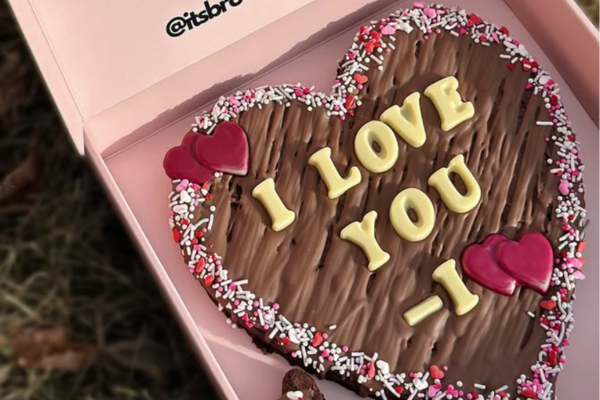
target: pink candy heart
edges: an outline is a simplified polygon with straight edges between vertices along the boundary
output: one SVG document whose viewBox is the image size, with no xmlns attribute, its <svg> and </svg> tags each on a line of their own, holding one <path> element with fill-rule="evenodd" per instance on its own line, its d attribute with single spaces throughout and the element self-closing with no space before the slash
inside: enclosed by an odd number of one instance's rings
<svg viewBox="0 0 600 400">
<path fill-rule="evenodd" d="M 512 295 L 518 285 L 525 286 L 543 294 L 548 291 L 553 269 L 553 253 L 551 245 L 545 236 L 535 232 L 529 232 L 524 234 L 517 243 L 501 235 L 491 235 L 480 245 L 472 245 L 465 250 L 462 256 L 463 272 L 471 279 L 481 285 L 497 293 L 505 295 Z"/>
<path fill-rule="evenodd" d="M 514 292 L 517 285 L 517 281 L 503 270 L 496 260 L 496 252 L 499 245 L 504 242 L 509 241 L 505 236 L 499 235 L 491 235 L 480 245 L 473 245 L 467 248 L 463 253 L 462 257 L 463 271 L 469 278 L 483 286 L 497 293 L 511 296 Z"/>
<path fill-rule="evenodd" d="M 190 154 L 189 150 L 183 147 L 177 147 L 168 151 L 163 162 L 163 166 L 168 176 L 172 179 L 188 179 L 196 183 L 204 183 L 209 181 L 214 176 L 214 172 L 196 161 L 194 157 Z"/>
<path fill-rule="evenodd" d="M 546 237 L 536 232 L 529 232 L 524 234 L 518 242 L 508 241 L 499 244 L 496 252 L 496 256 L 498 263 L 505 271 L 516 279 L 521 284 L 543 294 L 548 291 L 553 269 L 553 252 L 552 247 Z"/>
<path fill-rule="evenodd" d="M 194 144 L 194 153 L 197 160 L 206 166 L 213 170 L 236 175 L 246 175 L 249 167 L 249 148 L 247 136 L 241 126 L 233 122 L 223 122 L 218 125 L 215 130 L 213 135 L 199 135 Z"/>
<path fill-rule="evenodd" d="M 223 122 L 218 125 L 213 135 L 205 135 L 193 132 L 189 132 L 184 138 L 181 145 L 170 150 L 164 158 L 163 165 L 168 176 L 172 179 L 185 179 L 177 187 L 178 191 L 185 190 L 183 183 L 187 180 L 200 184 L 207 182 L 212 179 L 216 171 L 237 175 L 245 175 L 249 167 L 249 146 L 245 132 L 239 125 L 233 122 Z"/>
</svg>

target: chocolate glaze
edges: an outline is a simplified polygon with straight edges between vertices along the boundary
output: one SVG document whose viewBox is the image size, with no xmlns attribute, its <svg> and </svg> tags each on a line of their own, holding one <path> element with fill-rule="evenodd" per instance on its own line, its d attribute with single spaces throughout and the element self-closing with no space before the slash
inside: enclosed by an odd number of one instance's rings
<svg viewBox="0 0 600 400">
<path fill-rule="evenodd" d="M 482 47 L 467 37 L 456 38 L 444 32 L 424 42 L 419 31 L 396 33 L 396 50 L 386 57 L 383 71 L 372 69 L 355 118 L 344 121 L 328 116 L 322 107 L 309 112 L 304 104 L 293 102 L 290 108 L 272 103 L 261 110 L 253 107 L 236 120 L 248 134 L 252 161 L 247 177 L 226 176 L 210 189 L 217 212 L 214 226 L 208 237 L 233 279 L 249 279 L 248 288 L 268 302 L 279 302 L 282 314 L 292 321 L 306 322 L 322 330 L 335 323 L 338 329 L 330 333 L 330 341 L 358 350 L 378 353 L 396 372 L 423 371 L 431 364 L 450 366 L 446 374 L 448 381 L 462 380 L 467 390 L 476 382 L 493 389 L 512 382 L 509 392 L 515 397 L 515 380 L 534 363 L 545 336 L 537 321 L 526 315 L 527 310 L 539 315 L 539 301 L 545 296 L 521 287 L 510 297 L 497 294 L 465 279 L 470 291 L 480 296 L 480 303 L 471 313 L 458 318 L 447 292 L 430 278 L 435 268 L 448 259 L 455 259 L 461 273 L 461 254 L 468 245 L 481 242 L 490 234 L 501 233 L 514 240 L 527 231 L 543 232 L 555 247 L 561 226 L 554 213 L 558 181 L 550 172 L 546 162 L 553 150 L 543 139 L 553 133 L 554 127 L 537 126 L 535 121 L 547 119 L 542 98 L 524 89 L 529 74 L 519 69 L 511 71 L 500 57 L 500 46 Z M 400 103 L 415 90 L 420 92 L 439 79 L 451 75 L 458 77 L 461 96 L 475 104 L 476 116 L 448 132 L 441 131 L 439 118 L 432 103 L 422 95 L 421 104 L 428 138 L 422 149 L 411 148 L 399 136 L 400 156 L 392 171 L 376 175 L 363 168 L 355 157 L 353 146 L 357 130 L 391 106 Z M 450 212 L 427 182 L 430 175 L 461 153 L 482 188 L 482 203 L 467 215 Z M 398 193 L 409 186 L 423 190 L 434 203 L 437 219 L 433 233 L 423 242 L 410 243 L 397 236 L 389 220 L 389 206 Z M 379 213 L 375 231 L 382 248 L 391 254 L 391 260 L 375 273 L 368 272 L 366 255 L 356 246 L 339 238 L 340 230 L 373 209 Z M 306 162 L 313 153 L 326 146 L 332 149 L 332 159 L 343 175 L 352 165 L 361 168 L 362 183 L 337 200 L 330 200 L 317 171 Z M 297 221 L 283 232 L 272 232 L 267 212 L 251 194 L 253 187 L 269 176 L 275 180 L 277 190 L 286 205 L 297 213 Z M 413 328 L 402 319 L 403 312 L 434 293 L 444 300 L 444 309 Z M 251 334 L 261 347 L 273 349 L 264 335 L 254 329 Z"/>
</svg>

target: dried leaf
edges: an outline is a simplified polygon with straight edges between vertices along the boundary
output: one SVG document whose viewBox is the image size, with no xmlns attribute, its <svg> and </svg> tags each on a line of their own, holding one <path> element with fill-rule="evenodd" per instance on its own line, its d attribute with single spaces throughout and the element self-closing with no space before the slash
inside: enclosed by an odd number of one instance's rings
<svg viewBox="0 0 600 400">
<path fill-rule="evenodd" d="M 38 153 L 34 152 L 23 162 L 6 176 L 0 183 L 0 205 L 5 206 L 4 209 L 12 209 L 6 206 L 16 206 L 15 211 L 20 210 L 22 205 L 25 204 L 24 200 L 28 200 L 29 195 L 39 189 L 39 184 L 42 167 L 42 156 Z"/>
<path fill-rule="evenodd" d="M 91 345 L 72 342 L 68 340 L 64 331 L 60 328 L 46 327 L 41 328 L 34 328 L 27 331 L 20 337 L 12 341 L 11 346 L 12 350 L 16 356 L 19 364 L 26 368 L 37 369 L 41 369 L 49 371 L 76 372 L 89 367 L 95 360 L 97 355 L 97 351 L 96 347 Z"/>
</svg>

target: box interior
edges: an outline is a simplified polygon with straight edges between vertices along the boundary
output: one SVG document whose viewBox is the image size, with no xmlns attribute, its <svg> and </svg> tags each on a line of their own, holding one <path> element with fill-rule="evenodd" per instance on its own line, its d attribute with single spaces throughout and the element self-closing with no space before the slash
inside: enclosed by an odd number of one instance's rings
<svg viewBox="0 0 600 400">
<path fill-rule="evenodd" d="M 162 168 L 162 159 L 168 149 L 179 144 L 197 114 L 210 106 L 216 96 L 229 93 L 233 89 L 288 82 L 314 85 L 317 90 L 328 93 L 337 68 L 337 61 L 351 44 L 357 24 L 350 28 L 343 28 L 335 35 L 329 30 L 327 36 L 333 37 L 285 62 L 285 57 L 277 58 L 274 66 L 258 76 L 253 72 L 209 86 L 199 83 L 194 66 L 164 81 L 91 120 L 86 125 L 86 145 L 87 151 L 124 215 L 150 264 L 150 268 L 160 281 L 190 337 L 194 347 L 201 352 L 224 396 L 231 399 L 262 400 L 279 397 L 280 379 L 290 367 L 281 357 L 264 355 L 252 345 L 249 336 L 239 329 L 232 329 L 182 263 L 179 248 L 173 244 L 167 224 L 168 213 L 167 198 L 171 185 Z M 559 398 L 587 398 L 599 389 L 591 381 L 585 382 L 577 371 L 598 371 L 598 365 L 591 355 L 598 353 L 598 315 L 594 305 L 598 304 L 598 252 L 592 248 L 586 255 L 588 280 L 579 287 L 576 305 L 578 323 L 567 351 L 569 361 L 558 386 Z M 501 1 L 462 0 L 461 5 L 491 21 L 508 26 L 515 37 L 519 38 L 561 84 L 563 100 L 569 111 L 587 157 L 587 187 L 595 189 L 598 181 L 598 139 L 597 128 L 569 87 L 507 4 Z M 329 382 L 322 382 L 321 386 L 328 399 L 340 400 L 356 397 L 351 393 Z M 598 189 L 587 192 L 589 219 L 598 221 Z M 588 232 L 588 242 L 598 242 L 598 227 L 594 224 Z M 410 1 L 395 2 L 394 8 L 410 6 Z M 362 20 L 368 21 L 373 17 L 363 10 Z M 269 35 L 279 29 L 274 23 L 271 31 L 262 33 Z M 388 15 L 392 7 L 379 12 L 380 16 Z M 181 89 L 185 92 L 183 96 L 170 95 Z M 165 102 L 179 102 L 163 109 Z M 200 96 L 192 95 L 195 89 Z M 215 66 L 221 65 L 213 59 Z"/>
</svg>

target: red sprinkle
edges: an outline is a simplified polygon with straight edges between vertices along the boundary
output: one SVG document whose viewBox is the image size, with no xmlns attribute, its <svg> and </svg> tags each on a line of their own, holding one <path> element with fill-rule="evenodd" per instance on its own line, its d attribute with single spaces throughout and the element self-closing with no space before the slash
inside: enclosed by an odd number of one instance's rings
<svg viewBox="0 0 600 400">
<path fill-rule="evenodd" d="M 346 109 L 350 109 L 353 104 L 354 100 L 354 95 L 348 95 L 345 106 L 346 106 Z"/>
<path fill-rule="evenodd" d="M 473 13 L 472 12 L 469 16 L 470 20 L 474 22 L 473 23 L 477 24 L 477 25 L 482 23 L 483 21 L 477 14 Z"/>
<path fill-rule="evenodd" d="M 206 263 L 204 258 L 201 258 L 196 266 L 195 271 L 196 273 L 200 273 L 204 268 Z"/>
<path fill-rule="evenodd" d="M 431 365 L 429 371 L 430 369 L 430 374 L 433 379 L 443 379 L 444 377 L 444 373 L 435 365 Z"/>
<path fill-rule="evenodd" d="M 395 389 L 396 393 L 401 394 L 402 394 L 404 389 L 403 388 L 402 386 L 399 386 L 395 387 Z"/>
<path fill-rule="evenodd" d="M 288 337 L 284 337 L 282 340 L 283 344 L 287 346 L 288 345 L 291 343 L 289 338 Z"/>
<path fill-rule="evenodd" d="M 551 300 L 543 301 L 539 305 L 543 308 L 547 310 L 551 310 L 555 308 L 557 304 L 556 301 L 549 299 Z"/>
<path fill-rule="evenodd" d="M 370 362 L 368 366 L 368 371 L 367 376 L 370 380 L 371 379 L 375 377 L 375 367 L 374 363 Z"/>
<path fill-rule="evenodd" d="M 321 333 L 319 332 L 317 332 L 314 337 L 312 341 L 312 345 L 313 347 L 317 347 L 321 345 L 324 341 L 324 339 Z"/>
<path fill-rule="evenodd" d="M 548 355 L 549 363 L 550 361 L 551 366 L 556 366 L 558 361 L 558 355 L 556 351 L 550 351 Z"/>
<path fill-rule="evenodd" d="M 538 396 L 537 395 L 532 389 L 526 388 L 528 389 L 524 389 L 521 394 L 526 397 L 529 398 L 534 399 Z"/>
<path fill-rule="evenodd" d="M 180 234 L 177 228 L 174 228 L 173 231 L 173 240 L 177 243 L 179 243 L 180 239 Z"/>
<path fill-rule="evenodd" d="M 370 34 L 373 39 L 377 41 L 381 40 L 382 34 L 378 32 L 373 30 Z"/>
<path fill-rule="evenodd" d="M 214 275 L 207 275 L 204 279 L 204 285 L 208 287 L 209 286 L 214 282 Z"/>
<path fill-rule="evenodd" d="M 368 82 L 368 77 L 365 75 L 363 75 L 356 73 L 353 77 L 356 82 L 360 84 L 364 84 L 364 83 Z"/>
</svg>

